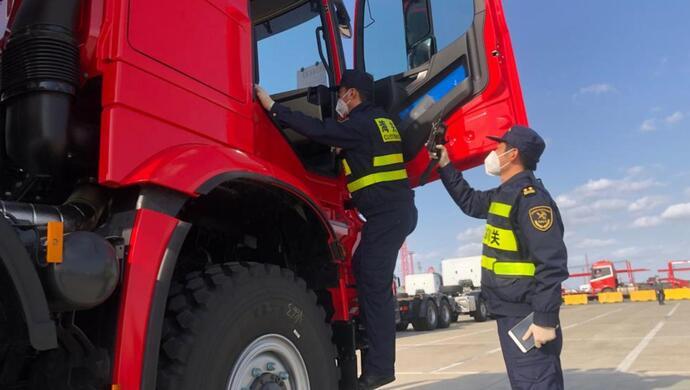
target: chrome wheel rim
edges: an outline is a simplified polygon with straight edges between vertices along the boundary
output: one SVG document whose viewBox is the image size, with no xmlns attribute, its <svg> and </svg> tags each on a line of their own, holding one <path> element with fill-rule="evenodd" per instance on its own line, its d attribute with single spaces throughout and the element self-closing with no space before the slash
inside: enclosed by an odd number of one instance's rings
<svg viewBox="0 0 690 390">
<path fill-rule="evenodd" d="M 288 339 L 281 335 L 275 334 L 268 334 L 258 338 L 245 348 L 235 363 L 225 390 L 310 390 L 309 377 L 305 362 L 296 346 Z"/>
</svg>

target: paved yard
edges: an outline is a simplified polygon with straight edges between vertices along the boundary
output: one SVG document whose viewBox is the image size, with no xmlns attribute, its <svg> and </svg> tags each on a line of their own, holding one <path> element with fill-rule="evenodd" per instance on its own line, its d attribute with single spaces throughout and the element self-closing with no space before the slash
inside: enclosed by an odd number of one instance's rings
<svg viewBox="0 0 690 390">
<path fill-rule="evenodd" d="M 561 316 L 564 335 L 564 347 L 562 358 L 566 388 L 582 390 L 587 389 L 690 389 L 690 301 L 670 302 L 663 306 L 653 303 L 592 304 L 585 306 L 564 307 Z M 398 333 L 397 348 L 397 381 L 383 389 L 397 390 L 412 389 L 426 390 L 459 389 L 509 389 L 494 322 L 476 323 L 464 316 L 462 321 L 452 325 L 449 329 L 430 332 L 417 332 L 410 330 Z"/>
</svg>

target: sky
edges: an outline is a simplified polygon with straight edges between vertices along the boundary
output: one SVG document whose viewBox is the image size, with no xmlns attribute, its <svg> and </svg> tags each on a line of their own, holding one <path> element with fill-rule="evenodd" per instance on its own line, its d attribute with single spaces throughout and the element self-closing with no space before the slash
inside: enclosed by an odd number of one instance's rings
<svg viewBox="0 0 690 390">
<path fill-rule="evenodd" d="M 683 0 L 652 1 L 640 0 L 586 0 L 570 1 L 536 0 L 504 0 L 503 5 L 514 48 L 530 125 L 546 139 L 547 147 L 536 173 L 556 200 L 563 215 L 571 272 L 582 272 L 586 259 L 591 263 L 600 259 L 619 261 L 630 260 L 634 266 L 655 271 L 638 274 L 637 281 L 643 281 L 671 260 L 690 259 L 690 71 L 690 2 Z M 433 266 L 438 270 L 442 259 L 480 254 L 484 222 L 464 216 L 447 194 L 439 181 L 416 189 L 416 203 L 420 214 L 418 227 L 407 240 L 421 271 Z M 470 0 L 432 0 L 432 9 L 440 15 L 434 27 L 442 31 L 438 46 L 449 42 L 448 35 L 465 29 Z M 268 84 L 268 89 L 285 90 L 295 88 L 295 70 L 319 60 L 314 54 L 313 43 L 306 46 L 305 53 L 290 53 L 280 64 L 280 72 L 262 72 L 262 84 Z M 401 44 L 384 39 L 364 49 L 380 56 L 367 60 L 376 76 L 381 76 L 381 64 L 405 68 L 404 56 L 385 54 Z M 393 29 L 402 27 L 399 0 L 376 0 L 371 11 L 377 22 L 369 31 L 389 26 Z M 258 51 L 290 50 L 285 42 L 314 38 L 314 25 L 306 23 L 296 34 L 261 43 Z M 498 179 L 486 176 L 482 166 L 466 172 L 466 178 L 477 189 L 488 189 L 498 185 Z M 567 286 L 577 286 L 585 281 L 580 278 L 568 282 Z M 351 40 L 344 40 L 346 56 L 351 52 Z M 353 0 L 345 0 L 352 16 Z M 690 272 L 683 275 L 690 280 Z"/>
<path fill-rule="evenodd" d="M 630 260 L 636 268 L 664 269 L 667 260 L 690 259 L 690 65 L 690 25 L 686 22 L 690 12 L 690 2 L 680 0 L 659 2 L 637 0 L 623 1 L 580 0 L 576 2 L 532 0 L 504 0 L 504 7 L 516 57 L 530 125 L 546 139 L 547 147 L 536 174 L 555 198 L 563 214 L 571 272 L 581 272 L 586 257 L 591 262 L 601 259 Z M 415 190 L 420 219 L 417 230 L 407 240 L 423 270 L 438 265 L 443 258 L 480 254 L 483 222 L 464 216 L 449 198 L 441 183 L 436 182 Z M 497 178 L 487 177 L 480 166 L 467 172 L 466 179 L 479 190 L 497 186 Z M 653 273 L 638 273 L 637 282 L 642 281 Z M 580 278 L 568 281 L 569 286 L 583 284 Z M 690 280 L 690 272 L 682 275 Z"/>
</svg>

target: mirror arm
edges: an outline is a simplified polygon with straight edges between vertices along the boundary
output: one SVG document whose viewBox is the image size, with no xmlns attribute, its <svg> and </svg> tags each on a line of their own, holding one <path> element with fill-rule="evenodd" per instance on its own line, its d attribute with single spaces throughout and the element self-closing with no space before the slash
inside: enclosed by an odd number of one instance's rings
<svg viewBox="0 0 690 390">
<path fill-rule="evenodd" d="M 321 38 L 322 39 L 326 40 L 323 27 L 319 25 L 315 30 L 318 52 L 319 56 L 328 75 L 330 85 L 334 84 L 334 78 L 330 66 L 329 62 L 327 62 L 323 49 L 321 42 Z"/>
</svg>

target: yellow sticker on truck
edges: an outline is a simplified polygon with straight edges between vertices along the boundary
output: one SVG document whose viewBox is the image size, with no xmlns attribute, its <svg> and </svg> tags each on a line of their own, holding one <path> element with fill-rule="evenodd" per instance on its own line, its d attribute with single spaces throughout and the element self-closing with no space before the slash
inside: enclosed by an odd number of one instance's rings
<svg viewBox="0 0 690 390">
<path fill-rule="evenodd" d="M 384 142 L 401 142 L 401 138 L 399 133 L 393 121 L 387 118 L 374 118 L 375 122 L 378 128 Z"/>
</svg>

